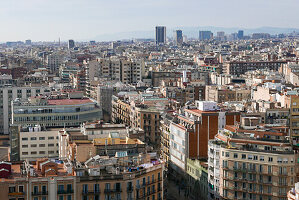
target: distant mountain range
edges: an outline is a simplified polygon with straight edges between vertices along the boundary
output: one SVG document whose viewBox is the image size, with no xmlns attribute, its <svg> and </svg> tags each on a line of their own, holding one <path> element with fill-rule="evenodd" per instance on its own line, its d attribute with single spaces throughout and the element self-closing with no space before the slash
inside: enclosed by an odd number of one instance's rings
<svg viewBox="0 0 299 200">
<path fill-rule="evenodd" d="M 251 28 L 253 29 L 243 28 L 226 28 L 220 27 L 207 26 L 203 27 L 181 27 L 167 28 L 167 34 L 168 38 L 173 36 L 173 31 L 178 29 L 182 30 L 184 35 L 185 35 L 189 38 L 197 38 L 198 36 L 198 31 L 201 30 L 209 30 L 213 32 L 215 34 L 220 31 L 224 31 L 226 34 L 230 34 L 238 31 L 239 30 L 244 30 L 244 35 L 249 35 L 253 33 L 268 33 L 272 35 L 280 34 L 282 33 L 286 33 L 299 32 L 299 28 L 285 28 L 269 27 Z M 123 32 L 108 34 L 99 35 L 93 38 L 91 38 L 91 40 L 102 41 L 109 41 L 120 40 L 129 39 L 154 38 L 154 26 L 152 31 L 141 31 Z"/>
</svg>

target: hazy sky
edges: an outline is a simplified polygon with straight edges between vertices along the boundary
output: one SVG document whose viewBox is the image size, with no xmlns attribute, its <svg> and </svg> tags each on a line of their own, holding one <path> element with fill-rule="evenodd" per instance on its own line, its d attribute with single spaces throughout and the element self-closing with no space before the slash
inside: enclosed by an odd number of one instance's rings
<svg viewBox="0 0 299 200">
<path fill-rule="evenodd" d="M 168 27 L 193 26 L 243 27 L 246 28 L 254 28 L 263 26 L 282 27 L 299 28 L 299 17 L 298 12 L 299 4 L 299 0 L 179 0 L 75 0 L 0 0 L 0 41 L 10 41 L 30 39 L 34 41 L 45 40 L 51 41 L 58 40 L 59 36 L 63 40 L 71 38 L 78 40 L 93 38 L 98 35 L 121 32 L 134 31 L 141 31 L 154 30 L 155 25 L 164 25 Z"/>
</svg>

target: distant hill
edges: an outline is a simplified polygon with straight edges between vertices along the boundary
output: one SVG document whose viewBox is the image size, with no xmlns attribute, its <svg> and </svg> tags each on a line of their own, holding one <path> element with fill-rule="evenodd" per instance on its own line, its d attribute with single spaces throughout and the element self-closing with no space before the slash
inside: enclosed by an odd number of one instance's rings
<svg viewBox="0 0 299 200">
<path fill-rule="evenodd" d="M 244 35 L 249 35 L 253 33 L 269 33 L 273 35 L 284 33 L 299 32 L 299 28 L 287 28 L 267 27 L 263 27 L 250 29 L 244 28 L 237 28 L 235 27 L 231 28 L 215 27 L 211 26 L 208 26 L 204 27 L 181 27 L 167 28 L 167 34 L 168 38 L 173 36 L 173 31 L 177 29 L 179 29 L 183 30 L 183 34 L 187 36 L 189 38 L 197 38 L 198 36 L 198 31 L 201 30 L 209 30 L 213 32 L 215 34 L 220 31 L 224 31 L 226 34 L 230 34 L 238 31 L 239 30 L 244 30 Z M 128 39 L 150 38 L 154 38 L 154 28 L 153 26 L 153 30 L 145 31 L 120 32 L 119 33 L 107 34 L 99 35 L 95 37 L 90 39 L 91 40 L 102 41 L 110 41 Z"/>
</svg>

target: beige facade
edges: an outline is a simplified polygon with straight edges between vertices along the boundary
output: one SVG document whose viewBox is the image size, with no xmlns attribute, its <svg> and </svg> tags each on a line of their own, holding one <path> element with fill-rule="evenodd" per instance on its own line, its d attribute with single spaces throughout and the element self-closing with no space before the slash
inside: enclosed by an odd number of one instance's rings
<svg viewBox="0 0 299 200">
<path fill-rule="evenodd" d="M 35 160 L 38 158 L 58 158 L 59 155 L 58 150 L 58 134 L 59 130 L 40 131 L 36 131 L 32 130 L 30 133 L 30 131 L 26 132 L 20 132 L 20 160 L 24 160 L 28 159 L 31 160 Z"/>
<path fill-rule="evenodd" d="M 209 199 L 268 199 L 277 200 L 286 199 L 287 193 L 294 184 L 296 180 L 296 156 L 291 145 L 286 141 L 287 132 L 285 128 L 274 128 L 270 131 L 262 130 L 257 131 L 256 129 L 246 130 L 232 126 L 227 126 L 215 136 L 215 140 L 209 141 L 209 162 L 208 160 L 209 168 L 208 175 L 209 183 Z"/>
</svg>

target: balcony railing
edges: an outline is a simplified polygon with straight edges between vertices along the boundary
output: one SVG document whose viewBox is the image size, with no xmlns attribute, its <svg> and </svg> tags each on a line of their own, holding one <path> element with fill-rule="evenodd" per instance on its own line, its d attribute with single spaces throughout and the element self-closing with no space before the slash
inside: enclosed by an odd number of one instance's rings
<svg viewBox="0 0 299 200">
<path fill-rule="evenodd" d="M 25 192 L 9 192 L 8 195 L 11 196 L 16 196 L 25 195 Z"/>
<path fill-rule="evenodd" d="M 44 195 L 48 195 L 48 191 L 34 191 L 33 193 L 32 191 L 32 196 Z"/>
<path fill-rule="evenodd" d="M 70 190 L 59 190 L 58 189 L 57 194 L 67 194 L 74 193 L 74 190 L 72 189 L 68 189 Z"/>
<path fill-rule="evenodd" d="M 82 193 L 82 195 L 95 194 L 100 194 L 100 190 L 83 190 Z"/>
<path fill-rule="evenodd" d="M 104 189 L 104 192 L 107 193 L 115 193 L 122 192 L 122 189 L 120 188 L 116 188 L 118 189 Z"/>
</svg>

